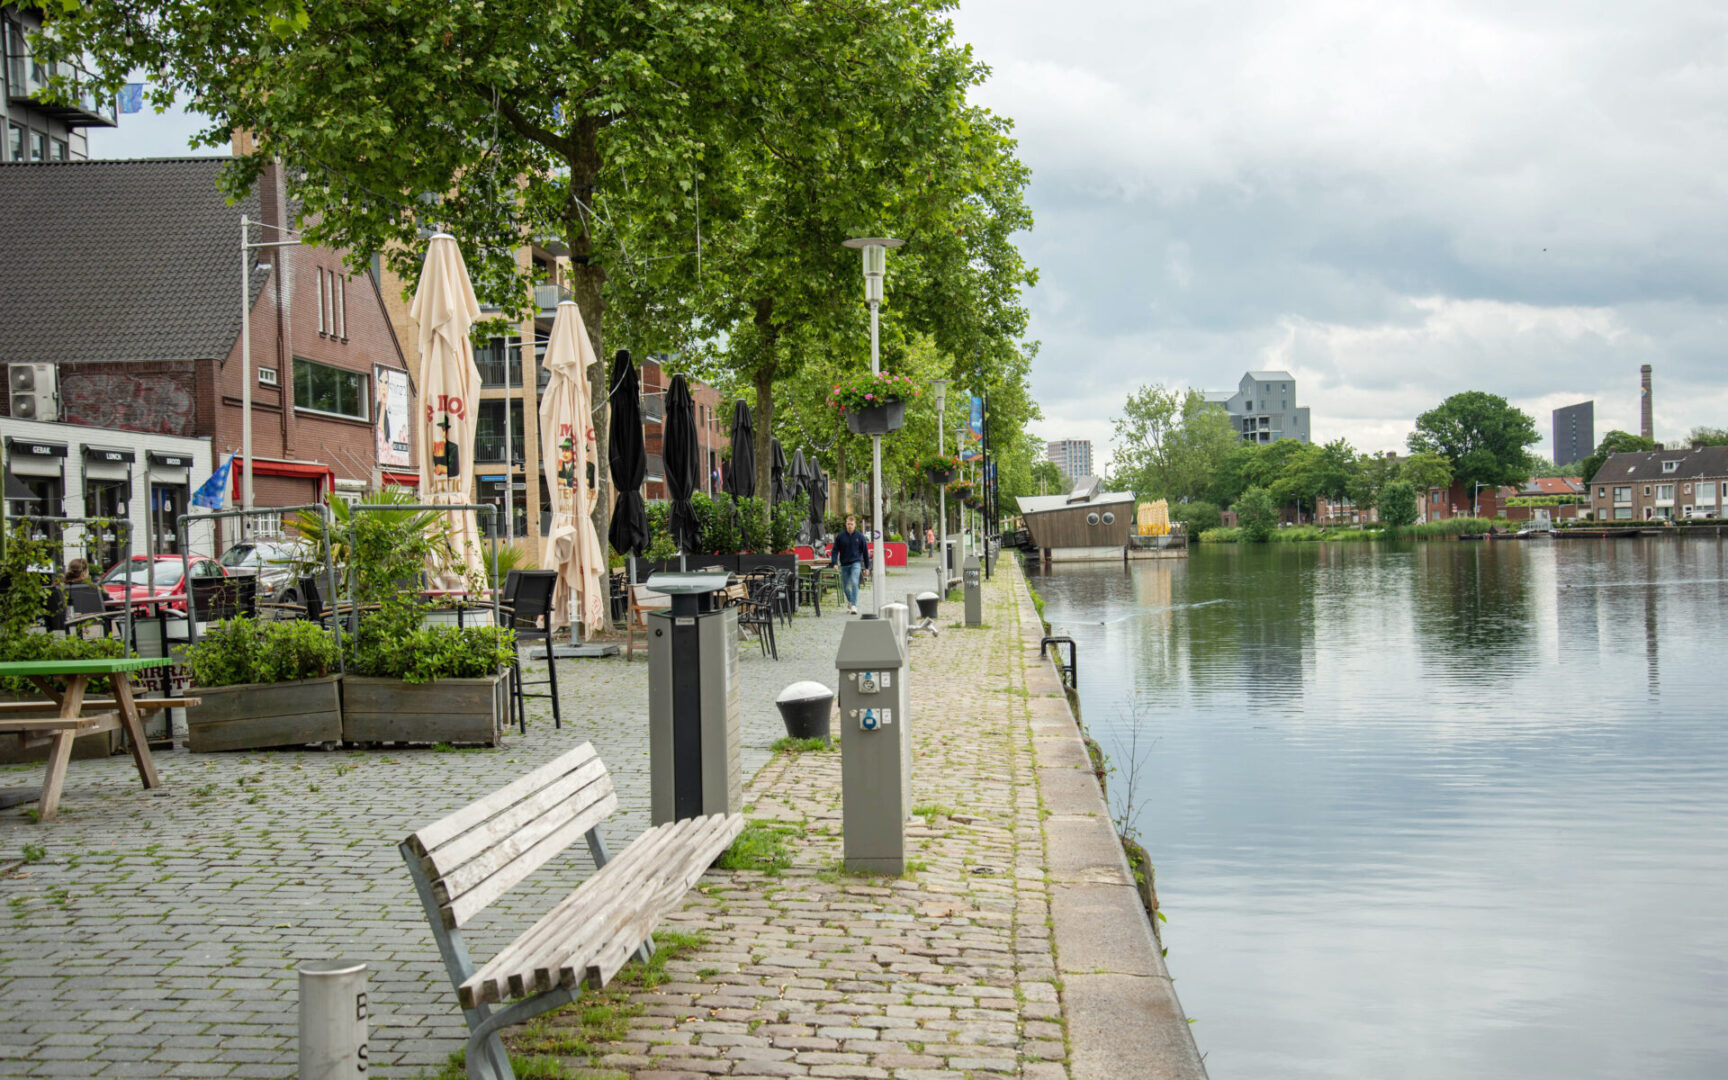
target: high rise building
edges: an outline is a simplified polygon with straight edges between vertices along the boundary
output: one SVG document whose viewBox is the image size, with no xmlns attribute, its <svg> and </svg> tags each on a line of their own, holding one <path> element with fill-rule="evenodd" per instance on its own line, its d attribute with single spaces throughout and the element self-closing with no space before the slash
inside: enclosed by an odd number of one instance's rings
<svg viewBox="0 0 1728 1080">
<path fill-rule="evenodd" d="M 1554 410 L 1552 414 L 1553 460 L 1558 466 L 1581 461 L 1590 456 L 1595 448 L 1593 417 L 1594 401 L 1580 403 Z"/>
<path fill-rule="evenodd" d="M 1081 477 L 1093 474 L 1092 444 L 1090 440 L 1076 439 L 1052 440 L 1046 444 L 1046 458 L 1057 466 L 1066 482 L 1072 483 Z"/>
<path fill-rule="evenodd" d="M 1246 372 L 1235 392 L 1205 392 L 1206 401 L 1223 407 L 1244 441 L 1263 444 L 1291 438 L 1310 443 L 1309 408 L 1296 406 L 1296 382 L 1290 372 L 1279 370 Z"/>
<path fill-rule="evenodd" d="M 5 138 L 0 143 L 0 161 L 9 163 L 58 162 L 88 158 L 85 128 L 118 126 L 115 101 L 99 101 L 94 94 L 86 93 L 75 103 L 59 104 L 37 99 L 57 70 L 71 74 L 81 72 L 80 66 L 68 60 L 49 61 L 31 52 L 27 35 L 42 28 L 41 14 L 31 4 L 0 3 L 0 110 L 5 116 Z"/>
</svg>

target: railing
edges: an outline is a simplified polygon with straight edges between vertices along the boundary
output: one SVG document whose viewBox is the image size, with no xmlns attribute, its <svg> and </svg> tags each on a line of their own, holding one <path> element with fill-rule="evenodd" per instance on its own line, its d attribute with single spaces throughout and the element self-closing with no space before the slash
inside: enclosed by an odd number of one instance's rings
<svg viewBox="0 0 1728 1080">
<path fill-rule="evenodd" d="M 563 286 L 554 284 L 539 284 L 534 286 L 535 302 L 541 316 L 550 318 L 555 314 L 557 306 L 563 301 L 573 299 L 572 291 Z"/>
<path fill-rule="evenodd" d="M 1077 646 L 1073 638 L 1068 636 L 1045 636 L 1040 640 L 1040 659 L 1045 657 L 1047 647 L 1055 646 L 1056 660 L 1066 686 L 1077 691 Z M 1068 659 L 1065 664 L 1062 659 L 1060 646 L 1064 643 L 1069 647 Z"/>
<path fill-rule="evenodd" d="M 76 126 L 85 126 L 75 122 L 82 118 L 88 125 L 117 126 L 117 109 L 113 102 L 103 102 L 88 88 L 80 89 L 73 103 L 67 104 L 46 100 L 42 95 L 49 89 L 51 81 L 57 76 L 66 82 L 83 87 L 92 77 L 80 64 L 67 60 L 45 61 L 32 56 L 27 51 L 10 53 L 6 58 L 11 101 L 28 102 L 39 109 L 59 116 Z"/>
</svg>

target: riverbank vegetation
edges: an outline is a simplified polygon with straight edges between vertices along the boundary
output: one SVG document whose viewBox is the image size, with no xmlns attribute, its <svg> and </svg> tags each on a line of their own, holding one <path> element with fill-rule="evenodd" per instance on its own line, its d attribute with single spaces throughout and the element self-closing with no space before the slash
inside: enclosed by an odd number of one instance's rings
<svg viewBox="0 0 1728 1080">
<path fill-rule="evenodd" d="M 1462 517 L 1402 527 L 1375 528 L 1327 527 L 1309 525 L 1293 526 L 1271 529 L 1265 541 L 1285 543 L 1306 542 L 1349 542 L 1395 540 L 1432 540 L 1487 533 L 1496 527 L 1504 531 L 1516 525 L 1504 519 Z M 1200 532 L 1198 542 L 1209 544 L 1251 542 L 1255 539 L 1243 527 L 1219 527 Z"/>
</svg>

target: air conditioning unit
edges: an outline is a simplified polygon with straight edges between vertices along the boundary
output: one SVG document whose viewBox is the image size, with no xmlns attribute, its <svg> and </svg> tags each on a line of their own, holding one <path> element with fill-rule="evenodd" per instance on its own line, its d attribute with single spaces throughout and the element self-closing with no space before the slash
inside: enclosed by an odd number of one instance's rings
<svg viewBox="0 0 1728 1080">
<path fill-rule="evenodd" d="M 13 363 L 8 365 L 11 416 L 18 419 L 54 421 L 58 419 L 58 402 L 56 368 L 50 364 L 25 364 Z"/>
</svg>

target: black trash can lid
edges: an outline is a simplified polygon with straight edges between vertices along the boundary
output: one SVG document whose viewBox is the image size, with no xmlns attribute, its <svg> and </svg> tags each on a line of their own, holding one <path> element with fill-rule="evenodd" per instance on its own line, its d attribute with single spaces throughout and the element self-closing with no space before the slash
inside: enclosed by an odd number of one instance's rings
<svg viewBox="0 0 1728 1080">
<path fill-rule="evenodd" d="M 801 681 L 792 684 L 782 690 L 776 699 L 777 704 L 828 699 L 834 698 L 834 691 L 819 682 L 811 681 Z"/>
<path fill-rule="evenodd" d="M 919 601 L 932 600 L 940 600 L 940 596 L 932 591 L 926 591 L 918 594 L 917 598 Z"/>
</svg>

